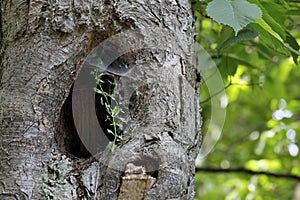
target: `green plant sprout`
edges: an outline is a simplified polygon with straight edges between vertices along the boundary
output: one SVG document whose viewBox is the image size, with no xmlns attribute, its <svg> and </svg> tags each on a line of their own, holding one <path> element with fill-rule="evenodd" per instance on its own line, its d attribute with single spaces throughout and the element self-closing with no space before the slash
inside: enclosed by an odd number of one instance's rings
<svg viewBox="0 0 300 200">
<path fill-rule="evenodd" d="M 100 99 L 100 103 L 102 107 L 103 105 L 107 113 L 105 121 L 110 123 L 110 128 L 107 129 L 107 132 L 113 136 L 113 144 L 111 148 L 113 152 L 117 146 L 117 142 L 121 141 L 122 137 L 118 134 L 118 127 L 121 127 L 121 124 L 117 122 L 121 122 L 122 124 L 126 120 L 119 115 L 124 112 L 121 107 L 117 106 L 117 102 L 115 97 L 114 94 L 110 93 L 110 91 L 105 91 L 105 90 L 102 85 L 106 83 L 100 78 L 104 75 L 104 73 L 100 73 L 96 71 L 95 71 L 91 73 L 94 75 L 97 85 L 97 87 L 93 90 L 97 93 L 101 95 Z M 115 82 L 108 80 L 109 87 L 110 86 L 115 86 Z M 116 102 L 116 106 L 112 107 L 111 105 L 112 105 L 111 101 L 115 101 Z"/>
</svg>

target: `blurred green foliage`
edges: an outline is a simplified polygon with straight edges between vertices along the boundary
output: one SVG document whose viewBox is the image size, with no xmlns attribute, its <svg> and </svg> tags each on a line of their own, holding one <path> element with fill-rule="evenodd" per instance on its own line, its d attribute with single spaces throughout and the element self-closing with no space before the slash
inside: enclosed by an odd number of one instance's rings
<svg viewBox="0 0 300 200">
<path fill-rule="evenodd" d="M 226 121 L 221 138 L 215 146 L 213 151 L 204 159 L 196 162 L 196 167 L 211 167 L 223 169 L 241 167 L 251 170 L 300 175 L 300 155 L 299 151 L 300 129 L 300 78 L 299 53 L 300 33 L 300 3 L 282 0 L 251 0 L 247 2 L 255 4 L 262 10 L 263 17 L 247 25 L 236 35 L 234 31 L 230 26 L 217 23 L 208 16 L 206 9 L 211 0 L 193 0 L 192 4 L 196 22 L 195 25 L 197 34 L 195 38 L 210 55 L 217 65 L 223 79 L 228 100 Z M 225 199 L 230 200 L 234 199 L 261 200 L 286 199 L 300 198 L 295 196 L 297 181 L 287 178 L 276 178 L 263 175 L 252 175 L 243 173 L 219 173 L 197 172 L 195 179 L 195 185 L 196 199 L 213 200 Z M 204 136 L 210 114 L 210 102 L 201 103 L 204 122 L 203 130 Z M 208 93 L 204 83 L 201 89 L 200 101 L 204 101 L 212 95 Z"/>
</svg>

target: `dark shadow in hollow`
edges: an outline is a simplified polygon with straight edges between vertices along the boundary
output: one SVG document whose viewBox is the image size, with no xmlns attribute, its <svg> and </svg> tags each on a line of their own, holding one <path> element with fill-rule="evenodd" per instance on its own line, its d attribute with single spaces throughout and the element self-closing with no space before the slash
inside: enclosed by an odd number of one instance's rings
<svg viewBox="0 0 300 200">
<path fill-rule="evenodd" d="M 81 158 L 89 158 L 91 155 L 82 143 L 75 127 L 72 114 L 72 87 L 67 98 L 62 107 L 60 115 L 60 124 L 59 131 L 56 132 L 55 136 L 55 140 L 58 146 L 59 150 L 63 153 L 70 154 L 76 157 Z"/>
</svg>

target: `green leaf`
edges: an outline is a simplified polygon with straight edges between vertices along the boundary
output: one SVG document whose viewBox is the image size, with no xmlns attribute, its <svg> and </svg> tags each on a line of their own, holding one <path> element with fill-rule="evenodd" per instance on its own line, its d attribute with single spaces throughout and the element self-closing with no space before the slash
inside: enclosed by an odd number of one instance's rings
<svg viewBox="0 0 300 200">
<path fill-rule="evenodd" d="M 271 2 L 262 2 L 261 4 L 263 5 L 264 9 L 261 8 L 265 17 L 266 13 L 267 10 L 268 15 L 273 18 L 274 22 L 276 22 L 278 24 L 283 24 L 288 16 L 287 14 L 286 16 L 286 11 L 287 11 L 286 7 L 278 4 L 279 3 Z"/>
<path fill-rule="evenodd" d="M 123 140 L 122 136 L 116 135 L 116 136 L 119 140 Z"/>
<path fill-rule="evenodd" d="M 287 56 L 289 55 L 289 53 L 284 46 L 283 43 L 276 38 L 268 32 L 268 31 L 258 24 L 251 24 L 251 27 L 258 33 L 260 42 L 257 46 L 265 45 L 267 48 L 266 47 L 267 53 L 270 48 L 272 50 L 272 54 L 275 53 L 275 49 L 277 54 L 277 52 L 279 52 Z"/>
<path fill-rule="evenodd" d="M 234 43 L 241 42 L 241 41 L 250 40 L 254 39 L 257 35 L 258 34 L 254 31 L 250 29 L 245 29 L 241 31 L 235 36 L 231 37 L 222 43 L 217 47 L 218 52 L 219 51 L 228 46 Z"/>
<path fill-rule="evenodd" d="M 256 20 L 259 25 L 270 34 L 277 39 L 282 43 L 283 43 L 283 40 L 278 33 L 273 30 L 269 25 L 270 24 L 266 23 L 263 19 L 258 19 Z"/>
<path fill-rule="evenodd" d="M 96 88 L 94 88 L 94 91 L 97 93 L 102 94 L 104 93 L 100 90 Z"/>
<path fill-rule="evenodd" d="M 263 17 L 262 16 L 262 12 L 258 6 L 254 4 L 250 4 L 250 3 L 244 0 L 213 0 L 213 1 L 209 3 L 206 10 L 208 15 L 212 18 L 219 23 L 231 26 L 234 30 L 236 35 L 242 29 L 252 22 L 255 22 L 255 19 Z"/>
<path fill-rule="evenodd" d="M 263 18 L 265 21 L 272 29 L 273 30 L 278 34 L 279 34 L 282 39 L 285 40 L 286 36 L 284 28 L 283 29 L 282 25 L 278 24 L 270 15 L 266 14 L 265 13 Z"/>
<path fill-rule="evenodd" d="M 226 26 L 223 26 L 219 36 L 217 37 L 221 40 L 218 41 L 222 42 L 234 36 L 234 31 L 230 26 L 224 25 Z"/>
<path fill-rule="evenodd" d="M 226 63 L 226 65 L 219 66 L 219 70 L 223 78 L 224 77 L 230 75 L 232 76 L 235 75 L 239 63 L 235 60 L 230 58 L 231 57 L 224 56 L 222 59 L 223 62 L 221 63 Z"/>
<path fill-rule="evenodd" d="M 113 135 L 116 135 L 114 132 L 109 129 L 107 129 L 107 132 Z"/>
<path fill-rule="evenodd" d="M 288 10 L 286 14 L 289 16 L 294 15 L 295 16 L 300 15 L 300 9 L 291 9 L 293 10 Z"/>
<path fill-rule="evenodd" d="M 260 3 L 262 2 L 258 0 L 250 0 L 254 3 L 262 10 L 263 14 L 263 19 L 266 24 L 284 40 L 286 39 L 286 34 L 284 29 L 282 25 L 278 23 L 282 23 L 282 21 L 278 21 L 278 18 L 281 18 L 281 20 L 284 20 L 286 17 L 283 12 L 277 9 L 276 9 L 275 5 L 278 5 L 274 3 L 273 2 L 273 6 L 271 3 L 267 3 L 268 6 L 271 6 L 271 8 L 263 6 L 264 5 Z M 274 16 L 275 14 L 273 13 L 276 13 L 276 16 Z M 272 11 L 272 12 L 270 11 L 271 9 Z"/>
<path fill-rule="evenodd" d="M 288 32 L 287 33 L 286 42 L 288 43 L 290 47 L 296 51 L 300 52 L 299 51 L 300 48 L 298 43 L 294 37 Z M 298 65 L 298 60 L 299 54 L 297 54 L 293 51 L 291 51 L 291 54 L 293 58 L 295 64 Z"/>
<path fill-rule="evenodd" d="M 115 101 L 116 99 L 114 94 L 111 94 L 107 93 L 107 97 L 108 96 L 113 100 Z"/>
</svg>

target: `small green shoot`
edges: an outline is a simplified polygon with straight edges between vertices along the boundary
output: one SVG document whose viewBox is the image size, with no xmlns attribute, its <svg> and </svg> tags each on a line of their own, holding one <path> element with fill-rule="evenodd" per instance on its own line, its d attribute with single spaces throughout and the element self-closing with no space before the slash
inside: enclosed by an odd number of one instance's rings
<svg viewBox="0 0 300 200">
<path fill-rule="evenodd" d="M 107 129 L 107 132 L 112 135 L 113 135 L 114 139 L 113 140 L 113 144 L 110 151 L 114 151 L 117 146 L 117 142 L 121 141 L 122 137 L 118 134 L 118 127 L 122 127 L 120 126 L 122 125 L 117 122 L 124 122 L 125 120 L 124 118 L 120 117 L 120 113 L 124 113 L 121 107 L 117 106 L 112 107 L 111 101 L 116 101 L 116 100 L 115 96 L 108 91 L 105 91 L 103 88 L 104 81 L 100 78 L 105 74 L 95 71 L 92 73 L 94 76 L 97 84 L 97 88 L 94 88 L 94 91 L 99 94 L 101 94 L 100 102 L 99 102 L 105 109 L 107 113 L 106 120 L 111 124 L 109 125 L 113 128 Z M 114 82 L 110 81 L 109 82 L 110 86 L 114 86 L 115 84 Z"/>
</svg>

